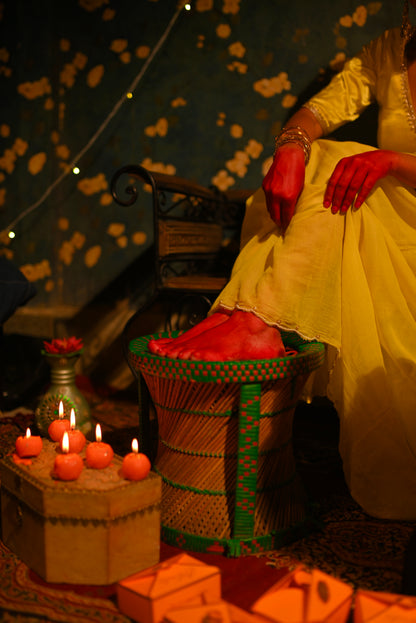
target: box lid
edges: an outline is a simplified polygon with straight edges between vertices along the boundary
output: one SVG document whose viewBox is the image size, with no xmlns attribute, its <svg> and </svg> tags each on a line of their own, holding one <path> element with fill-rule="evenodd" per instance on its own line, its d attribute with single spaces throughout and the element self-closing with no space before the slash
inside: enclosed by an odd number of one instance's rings
<svg viewBox="0 0 416 623">
<path fill-rule="evenodd" d="M 325 621 L 340 605 L 352 600 L 353 589 L 344 582 L 333 577 L 317 569 L 308 572 L 300 565 L 296 570 L 288 574 L 276 583 L 253 604 L 252 610 L 260 614 L 280 623 L 314 623 L 318 621 Z"/>
<path fill-rule="evenodd" d="M 355 608 L 354 619 L 355 623 L 366 623 L 371 620 L 375 623 L 386 621 L 390 615 L 391 620 L 406 620 L 405 615 L 410 620 L 416 620 L 416 597 L 399 595 L 399 594 L 369 591 L 358 589 L 355 596 Z"/>
<path fill-rule="evenodd" d="M 5 489 L 33 511 L 46 518 L 56 519 L 63 518 L 76 518 L 82 520 L 111 520 L 125 517 L 138 512 L 143 512 L 150 507 L 160 506 L 161 497 L 161 478 L 152 471 L 144 480 L 135 482 L 126 480 L 120 474 L 123 459 L 115 454 L 111 464 L 104 469 L 92 469 L 85 466 L 78 480 L 66 482 L 54 479 L 52 475 L 58 444 L 43 439 L 43 449 L 39 456 L 32 459 L 30 464 L 16 463 L 11 455 L 0 460 L 0 471 L 1 487 Z M 85 448 L 80 455 L 85 459 Z"/>
<path fill-rule="evenodd" d="M 186 554 L 180 554 L 123 580 L 119 584 L 123 587 L 134 591 L 149 599 L 153 600 L 176 591 L 184 587 L 200 581 L 219 573 L 219 568 L 208 565 Z"/>
<path fill-rule="evenodd" d="M 164 616 L 164 623 L 205 623 L 210 622 L 227 623 L 265 623 L 265 619 L 259 617 L 223 600 L 199 606 L 188 606 L 168 611 Z"/>
</svg>

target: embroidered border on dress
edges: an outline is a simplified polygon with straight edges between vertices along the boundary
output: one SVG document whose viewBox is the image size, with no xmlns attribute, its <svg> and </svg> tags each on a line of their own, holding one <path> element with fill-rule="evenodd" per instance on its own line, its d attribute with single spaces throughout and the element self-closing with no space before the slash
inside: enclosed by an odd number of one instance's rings
<svg viewBox="0 0 416 623">
<path fill-rule="evenodd" d="M 302 107 L 307 109 L 311 111 L 315 116 L 320 124 L 325 135 L 330 132 L 330 128 L 329 124 L 320 108 L 315 104 L 310 102 L 306 102 Z"/>
<path fill-rule="evenodd" d="M 411 95 L 409 82 L 408 77 L 408 66 L 405 51 L 407 40 L 403 38 L 402 42 L 401 59 L 401 93 L 404 107 L 406 112 L 406 116 L 410 127 L 416 135 L 416 116 L 413 104 Z"/>
</svg>

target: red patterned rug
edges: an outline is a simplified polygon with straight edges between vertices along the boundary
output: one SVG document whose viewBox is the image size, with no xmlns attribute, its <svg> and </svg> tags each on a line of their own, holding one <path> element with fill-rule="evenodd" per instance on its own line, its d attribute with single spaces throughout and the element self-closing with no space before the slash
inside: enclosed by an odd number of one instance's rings
<svg viewBox="0 0 416 623">
<path fill-rule="evenodd" d="M 221 567 L 223 598 L 245 609 L 271 585 L 300 562 L 309 567 L 317 567 L 327 573 L 339 577 L 356 588 L 394 592 L 401 592 L 403 563 L 407 545 L 416 523 L 376 520 L 365 515 L 350 497 L 344 482 L 337 447 L 337 422 L 331 410 L 303 405 L 296 411 L 294 437 L 298 468 L 319 512 L 320 528 L 308 536 L 278 550 L 242 558 L 229 559 L 213 554 L 191 554 L 206 562 Z M 80 587 L 46 584 L 0 542 L 0 621 L 26 623 L 63 621 L 68 622 L 126 623 L 130 620 L 118 611 L 115 596 L 115 587 Z M 91 406 L 93 419 L 101 424 L 104 436 L 111 442 L 116 452 L 121 455 L 129 451 L 132 435 L 137 436 L 137 405 L 134 395 L 98 394 L 87 386 L 83 388 Z M 4 456 L 13 449 L 16 437 L 24 432 L 34 419 L 33 411 L 22 411 L 0 419 L 0 455 Z M 180 552 L 175 548 L 162 544 L 161 555 L 163 559 Z"/>
</svg>

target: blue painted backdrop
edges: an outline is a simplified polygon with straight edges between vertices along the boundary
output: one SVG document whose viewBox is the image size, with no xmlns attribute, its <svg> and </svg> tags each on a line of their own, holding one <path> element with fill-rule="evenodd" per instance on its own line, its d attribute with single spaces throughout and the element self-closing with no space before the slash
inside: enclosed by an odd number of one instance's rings
<svg viewBox="0 0 416 623">
<path fill-rule="evenodd" d="M 109 193 L 110 177 L 121 164 L 140 163 L 149 168 L 190 178 L 205 185 L 216 184 L 221 189 L 259 186 L 273 150 L 273 137 L 306 92 L 321 82 L 328 68 L 335 70 L 365 43 L 388 27 L 400 24 L 402 3 L 398 0 L 383 0 L 360 4 L 355 0 L 193 0 L 189 11 L 175 0 L 3 0 L 0 4 L 0 97 L 0 252 L 10 258 L 39 289 L 30 305 L 85 305 L 152 243 L 148 202 L 144 200 L 135 210 L 116 207 Z M 8 238 L 10 225 L 16 236 Z"/>
</svg>

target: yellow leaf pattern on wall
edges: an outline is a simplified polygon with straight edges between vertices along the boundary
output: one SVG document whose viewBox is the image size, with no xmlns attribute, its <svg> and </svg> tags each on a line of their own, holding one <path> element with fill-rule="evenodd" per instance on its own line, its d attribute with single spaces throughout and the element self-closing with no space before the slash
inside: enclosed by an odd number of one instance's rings
<svg viewBox="0 0 416 623">
<path fill-rule="evenodd" d="M 240 58 L 244 57 L 246 51 L 245 47 L 240 43 L 242 42 L 235 42 L 228 47 L 229 54 L 236 57 Z"/>
<path fill-rule="evenodd" d="M 353 15 L 353 20 L 357 25 L 361 27 L 364 26 L 367 20 L 367 10 L 365 6 L 361 5 L 356 10 Z"/>
<path fill-rule="evenodd" d="M 111 236 L 116 238 L 120 236 L 124 231 L 126 226 L 122 223 L 112 223 L 108 226 L 107 231 L 107 233 Z"/>
<path fill-rule="evenodd" d="M 105 21 L 109 21 L 113 20 L 116 14 L 116 12 L 114 9 L 106 8 L 103 12 L 102 16 L 102 20 Z"/>
<path fill-rule="evenodd" d="M 106 189 L 108 188 L 108 184 L 104 174 L 101 173 L 96 176 L 92 178 L 85 178 L 81 180 L 77 183 L 77 188 L 84 194 L 88 196 Z"/>
<path fill-rule="evenodd" d="M 118 38 L 120 39 L 116 39 L 111 42 L 110 49 L 114 52 L 119 54 L 125 50 L 127 47 L 128 43 L 129 42 L 125 39 Z"/>
<path fill-rule="evenodd" d="M 84 260 L 85 264 L 88 268 L 91 268 L 96 265 L 101 255 L 102 251 L 102 249 L 100 245 L 96 245 L 87 250 L 86 254 L 85 252 L 85 256 Z"/>
<path fill-rule="evenodd" d="M 34 82 L 26 82 L 19 84 L 17 88 L 18 92 L 26 98 L 26 99 L 31 100 L 44 96 L 46 94 L 50 94 L 52 89 L 48 78 L 44 77 Z"/>
<path fill-rule="evenodd" d="M 211 181 L 220 191 L 225 191 L 231 186 L 235 183 L 235 179 L 229 175 L 229 174 L 225 169 L 221 169 L 212 179 Z"/>
<path fill-rule="evenodd" d="M 234 138 L 240 138 L 242 137 L 244 132 L 242 126 L 238 124 L 233 124 L 230 129 L 230 135 Z"/>
<path fill-rule="evenodd" d="M 208 11 L 212 9 L 213 7 L 213 0 L 196 0 L 195 7 L 197 11 L 202 12 Z"/>
<path fill-rule="evenodd" d="M 32 156 L 29 160 L 28 164 L 28 168 L 29 172 L 33 175 L 37 175 L 43 168 L 46 162 L 47 157 L 45 152 L 41 152 Z"/>
<path fill-rule="evenodd" d="M 160 118 L 155 125 L 146 127 L 145 130 L 145 135 L 153 137 L 157 135 L 162 136 L 162 137 L 167 135 L 168 129 L 168 122 L 166 118 Z"/>
<path fill-rule="evenodd" d="M 91 88 L 95 88 L 101 81 L 104 74 L 104 67 L 101 63 L 93 68 L 88 72 L 87 79 L 87 85 Z"/>
<path fill-rule="evenodd" d="M 142 231 L 139 231 L 132 234 L 132 243 L 139 246 L 145 244 L 147 237 L 146 233 Z"/>
<path fill-rule="evenodd" d="M 20 266 L 20 270 L 27 279 L 28 281 L 33 282 L 43 279 L 46 277 L 51 275 L 51 269 L 49 261 L 46 259 L 36 264 L 28 264 Z"/>
<path fill-rule="evenodd" d="M 100 205 L 105 206 L 109 205 L 113 202 L 113 198 L 111 194 L 107 192 L 105 192 L 101 194 L 100 199 Z"/>
<path fill-rule="evenodd" d="M 143 59 L 148 57 L 150 53 L 150 49 L 149 46 L 147 46 L 141 45 L 136 48 L 135 54 L 139 59 Z"/>
<path fill-rule="evenodd" d="M 223 13 L 237 14 L 239 12 L 240 8 L 239 3 L 240 5 L 240 0 L 224 0 L 223 8 L 222 9 Z"/>
<path fill-rule="evenodd" d="M 79 5 L 84 9 L 89 12 L 92 12 L 106 4 L 108 4 L 108 0 L 78 0 Z"/>
<path fill-rule="evenodd" d="M 216 29 L 216 33 L 219 38 L 228 38 L 231 34 L 231 29 L 229 25 L 227 24 L 219 24 Z"/>
<path fill-rule="evenodd" d="M 128 244 L 128 239 L 126 235 L 125 235 L 118 237 L 116 240 L 117 245 L 121 248 L 126 248 Z"/>
</svg>

